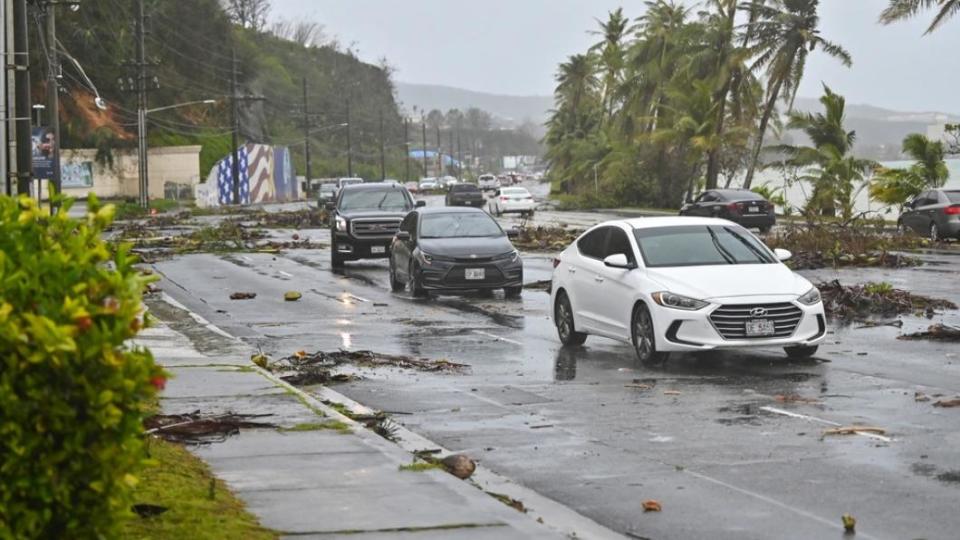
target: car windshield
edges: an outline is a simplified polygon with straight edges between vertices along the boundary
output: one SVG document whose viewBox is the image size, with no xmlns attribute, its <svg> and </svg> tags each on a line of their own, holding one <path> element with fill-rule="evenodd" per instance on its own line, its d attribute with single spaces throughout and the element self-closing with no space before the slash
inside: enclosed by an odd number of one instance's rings
<svg viewBox="0 0 960 540">
<path fill-rule="evenodd" d="M 459 184 L 453 186 L 451 190 L 453 192 L 474 192 L 479 191 L 476 185 L 468 184 Z"/>
<path fill-rule="evenodd" d="M 742 228 L 723 226 L 692 226 L 681 226 L 635 229 L 634 233 L 646 266 L 654 268 L 665 267 L 698 266 L 739 264 L 772 264 L 778 261 L 769 250 L 753 236 Z"/>
<path fill-rule="evenodd" d="M 339 210 L 343 211 L 360 210 L 378 210 L 401 211 L 410 209 L 412 205 L 403 191 L 392 189 L 387 190 L 361 190 L 349 191 L 344 193 L 339 205 Z"/>
<path fill-rule="evenodd" d="M 501 228 L 488 214 L 481 212 L 474 213 L 451 213 L 429 214 L 424 215 L 421 220 L 420 235 L 421 239 L 442 238 L 475 237 L 498 237 L 504 234 Z"/>
<path fill-rule="evenodd" d="M 948 199 L 952 203 L 960 203 L 960 191 L 944 191 L 944 193 Z"/>
</svg>

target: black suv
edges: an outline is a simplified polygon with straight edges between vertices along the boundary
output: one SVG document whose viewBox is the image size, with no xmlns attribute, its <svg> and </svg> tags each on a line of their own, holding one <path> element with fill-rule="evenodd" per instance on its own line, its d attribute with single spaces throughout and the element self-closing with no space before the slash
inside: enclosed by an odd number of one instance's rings
<svg viewBox="0 0 960 540">
<path fill-rule="evenodd" d="M 327 205 L 331 213 L 331 262 L 334 267 L 342 267 L 344 262 L 350 260 L 384 258 L 389 257 L 389 247 L 402 219 L 415 207 L 425 205 L 423 201 L 415 201 L 405 187 L 395 183 L 366 183 L 345 186 L 339 191 L 335 200 Z"/>
<path fill-rule="evenodd" d="M 464 206 L 483 207 L 486 202 L 482 192 L 476 185 L 467 183 L 453 184 L 446 195 L 446 206 Z"/>
</svg>

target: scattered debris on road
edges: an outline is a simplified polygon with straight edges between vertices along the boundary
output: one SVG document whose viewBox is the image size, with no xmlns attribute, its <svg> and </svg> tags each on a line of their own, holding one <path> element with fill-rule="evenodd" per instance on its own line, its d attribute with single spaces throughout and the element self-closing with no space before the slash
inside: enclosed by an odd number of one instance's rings
<svg viewBox="0 0 960 540">
<path fill-rule="evenodd" d="M 847 533 L 851 533 L 855 532 L 856 523 L 856 519 L 852 515 L 848 514 L 842 514 L 842 523 L 844 528 Z"/>
<path fill-rule="evenodd" d="M 552 280 L 540 280 L 530 283 L 524 284 L 524 289 L 527 290 L 543 291 L 548 293 L 548 294 L 552 292 Z"/>
<path fill-rule="evenodd" d="M 929 240 L 911 235 L 894 235 L 887 232 L 884 224 L 861 219 L 848 224 L 812 223 L 786 225 L 764 239 L 771 248 L 783 248 L 793 252 L 793 256 L 786 264 L 795 270 L 816 269 L 831 267 L 877 267 L 898 268 L 922 265 L 919 259 L 903 255 L 895 252 L 929 246 Z"/>
<path fill-rule="evenodd" d="M 206 444 L 216 442 L 222 442 L 231 436 L 238 434 L 241 428 L 245 429 L 262 428 L 276 428 L 274 424 L 270 423 L 251 421 L 251 419 L 273 416 L 269 414 L 242 414 L 228 413 L 217 415 L 202 415 L 198 410 L 190 413 L 174 415 L 155 415 L 146 419 L 144 423 L 146 434 L 156 436 L 168 441 L 186 444 Z"/>
<path fill-rule="evenodd" d="M 939 400 L 933 403 L 933 407 L 949 408 L 960 407 L 960 397 L 955 399 L 943 400 Z"/>
<path fill-rule="evenodd" d="M 865 433 L 877 435 L 885 435 L 887 431 L 883 428 L 866 426 L 844 426 L 842 427 L 833 428 L 823 431 L 822 436 L 843 435 L 849 435 L 861 433 Z"/>
<path fill-rule="evenodd" d="M 919 340 L 923 339 L 941 341 L 960 341 L 960 327 L 950 326 L 938 323 L 928 327 L 927 331 L 901 335 L 897 339 L 906 340 Z"/>
<path fill-rule="evenodd" d="M 476 469 L 476 463 L 465 454 L 452 454 L 439 461 L 444 467 L 446 471 L 460 479 L 464 480 L 472 476 Z"/>
<path fill-rule="evenodd" d="M 927 402 L 931 400 L 931 398 L 922 392 L 918 391 L 916 391 L 914 396 L 915 402 Z"/>
<path fill-rule="evenodd" d="M 931 317 L 937 310 L 950 309 L 957 309 L 957 305 L 950 301 L 913 294 L 907 291 L 894 288 L 889 283 L 869 283 L 862 285 L 843 286 L 838 280 L 817 284 L 823 298 L 827 316 L 837 319 L 855 321 L 878 315 L 887 317 L 902 314 L 916 314 Z"/>
<path fill-rule="evenodd" d="M 582 231 L 556 226 L 539 226 L 535 227 L 523 226 L 518 229 L 519 235 L 512 242 L 515 247 L 526 250 L 551 251 L 561 251 L 579 237 Z"/>
<path fill-rule="evenodd" d="M 382 354 L 369 351 L 341 351 L 308 353 L 301 351 L 274 362 L 267 356 L 261 353 L 252 356 L 251 361 L 260 367 L 273 372 L 281 373 L 280 379 L 297 386 L 343 383 L 359 379 L 358 374 L 339 372 L 338 369 L 347 366 L 374 368 L 393 367 L 428 372 L 460 372 L 469 369 L 469 365 L 452 362 L 448 360 L 434 360 L 401 355 Z"/>
<path fill-rule="evenodd" d="M 295 291 L 289 291 L 284 293 L 284 300 L 289 302 L 296 301 L 300 300 L 302 297 L 302 293 Z"/>
<path fill-rule="evenodd" d="M 254 299 L 257 297 L 257 293 L 249 292 L 235 292 L 230 295 L 230 300 L 243 300 Z"/>
<path fill-rule="evenodd" d="M 652 499 L 642 501 L 642 507 L 645 512 L 662 512 L 662 506 L 660 502 Z"/>
<path fill-rule="evenodd" d="M 807 398 L 794 394 L 790 395 L 777 395 L 773 396 L 775 401 L 782 403 L 790 403 L 813 404 L 818 404 L 822 402 L 814 398 Z"/>
<path fill-rule="evenodd" d="M 527 509 L 522 502 L 512 498 L 507 495 L 493 492 L 486 492 L 491 496 L 506 505 L 518 511 L 523 513 L 527 513 Z"/>
<path fill-rule="evenodd" d="M 292 211 L 274 212 L 259 211 L 236 218 L 232 221 L 241 222 L 254 222 L 255 226 L 263 228 L 275 228 L 310 229 L 325 228 L 328 224 L 327 220 L 323 213 L 314 209 L 304 209 Z"/>
<path fill-rule="evenodd" d="M 662 394 L 669 396 L 677 396 L 681 395 L 681 392 L 676 390 L 665 390 Z"/>
</svg>

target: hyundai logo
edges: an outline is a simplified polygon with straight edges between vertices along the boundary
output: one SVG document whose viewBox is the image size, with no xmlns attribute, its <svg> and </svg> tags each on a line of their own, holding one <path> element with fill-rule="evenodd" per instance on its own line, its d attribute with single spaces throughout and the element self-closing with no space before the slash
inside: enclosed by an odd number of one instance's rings
<svg viewBox="0 0 960 540">
<path fill-rule="evenodd" d="M 755 307 L 750 311 L 750 315 L 754 317 L 763 317 L 768 315 L 768 311 L 766 308 L 760 307 Z"/>
</svg>

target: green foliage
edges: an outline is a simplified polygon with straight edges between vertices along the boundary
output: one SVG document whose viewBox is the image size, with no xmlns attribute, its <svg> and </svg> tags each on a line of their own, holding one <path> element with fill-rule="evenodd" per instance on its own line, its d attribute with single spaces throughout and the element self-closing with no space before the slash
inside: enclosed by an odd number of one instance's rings
<svg viewBox="0 0 960 540">
<path fill-rule="evenodd" d="M 910 134 L 903 140 L 903 152 L 916 162 L 906 169 L 880 168 L 870 186 L 870 196 L 875 200 L 890 205 L 902 205 L 925 190 L 943 187 L 950 175 L 944 159 L 947 151 L 943 142 L 931 140 L 920 134 Z"/>
<path fill-rule="evenodd" d="M 890 294 L 894 289 L 893 285 L 888 282 L 872 282 L 865 284 L 864 288 L 867 293 L 871 295 L 883 295 Z"/>
<path fill-rule="evenodd" d="M 136 473 L 143 460 L 142 423 L 145 411 L 166 379 L 148 351 L 126 344 L 139 332 L 143 306 L 140 296 L 149 279 L 132 267 L 135 261 L 124 246 L 112 251 L 100 236 L 113 217 L 114 206 L 102 206 L 91 196 L 86 217 L 78 221 L 67 216 L 71 201 L 65 200 L 59 212 L 51 216 L 30 199 L 0 197 L 0 349 L 3 353 L 0 375 L 0 446 L 0 538 L 109 538 L 115 536 L 118 520 L 127 510 Z"/>
<path fill-rule="evenodd" d="M 775 187 L 767 183 L 754 187 L 750 190 L 760 195 L 778 207 L 786 209 L 787 203 L 784 193 L 783 188 Z"/>
</svg>

